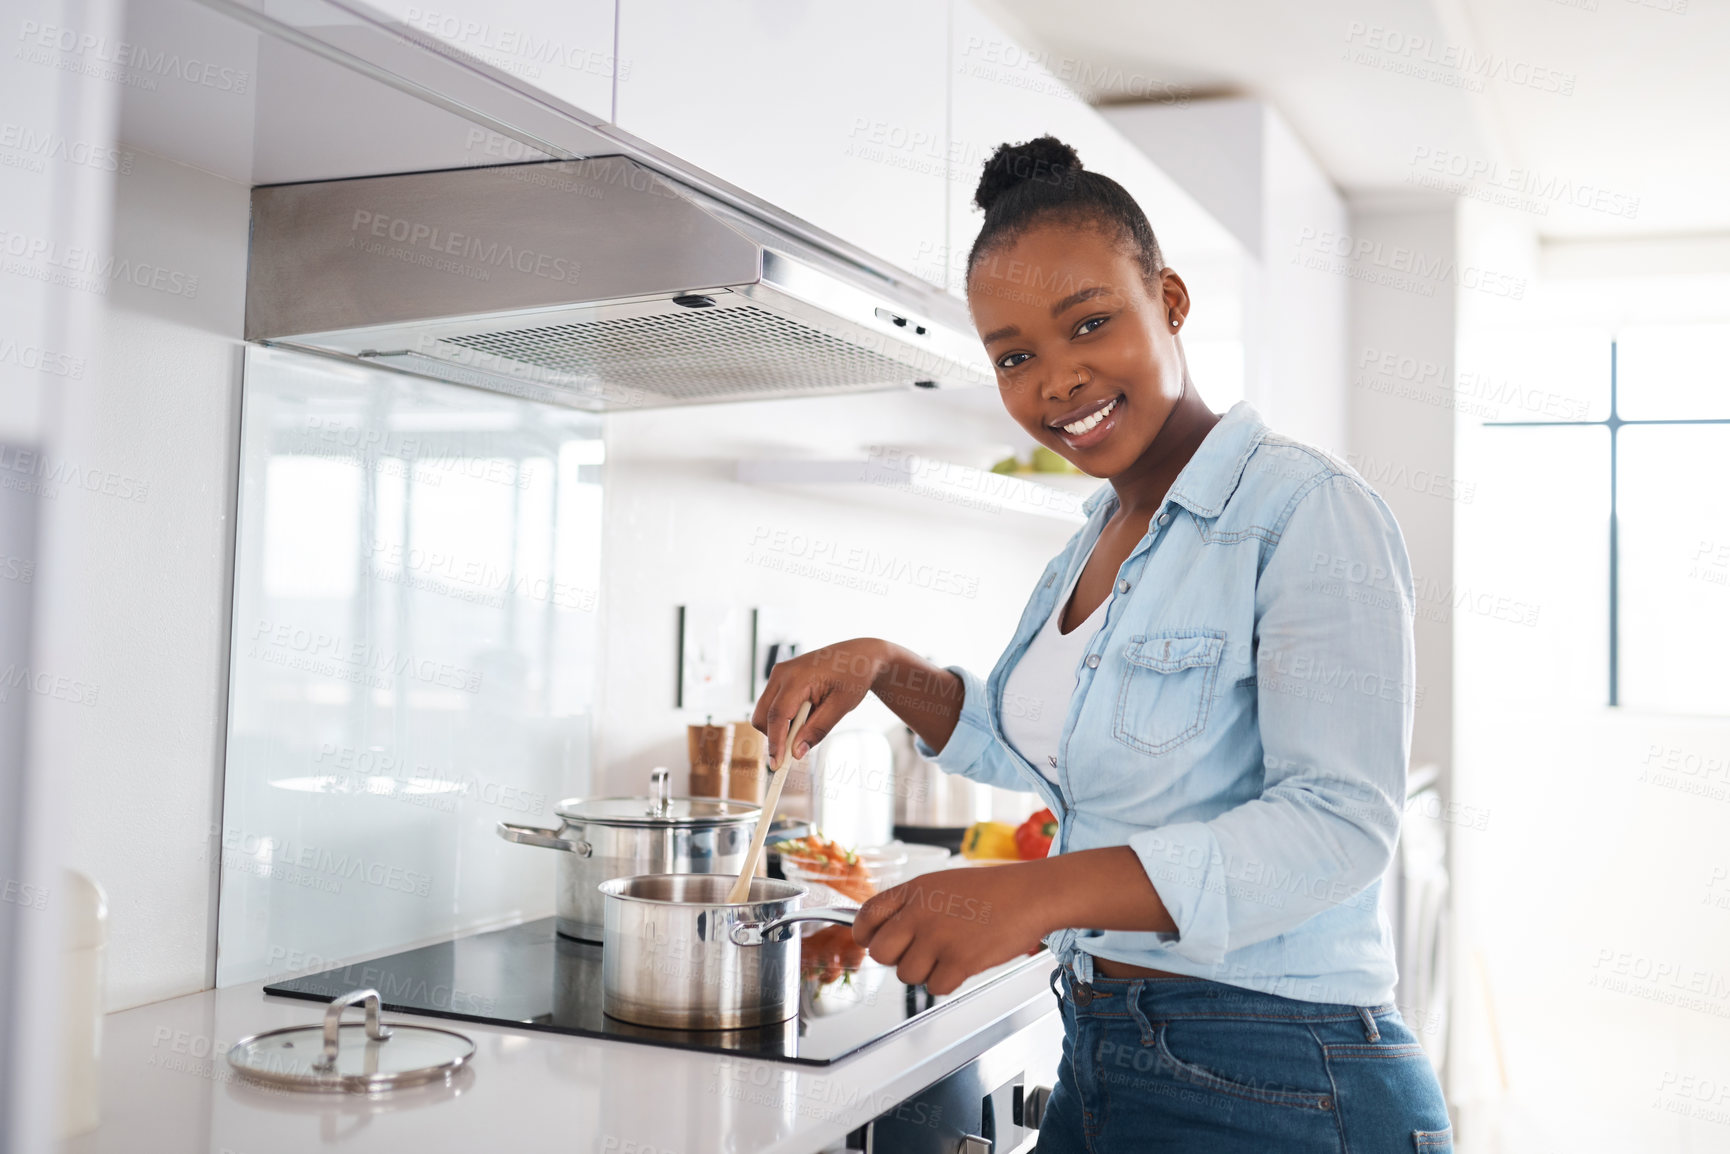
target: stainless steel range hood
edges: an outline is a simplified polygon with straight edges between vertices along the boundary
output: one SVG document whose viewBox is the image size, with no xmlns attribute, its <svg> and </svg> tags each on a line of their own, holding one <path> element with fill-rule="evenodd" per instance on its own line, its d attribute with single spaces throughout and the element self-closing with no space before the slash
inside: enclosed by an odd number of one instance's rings
<svg viewBox="0 0 1730 1154">
<path fill-rule="evenodd" d="M 826 394 L 912 386 L 965 386 L 989 383 L 991 372 L 961 302 L 904 275 L 848 261 L 623 156 L 255 188 L 245 330 L 248 339 L 371 361 L 445 380 L 596 410 Z"/>
</svg>

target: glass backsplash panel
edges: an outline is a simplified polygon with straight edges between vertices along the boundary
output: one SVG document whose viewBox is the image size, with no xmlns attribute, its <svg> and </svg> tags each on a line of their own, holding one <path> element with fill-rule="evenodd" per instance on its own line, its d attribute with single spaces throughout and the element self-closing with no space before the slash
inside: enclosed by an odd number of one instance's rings
<svg viewBox="0 0 1730 1154">
<path fill-rule="evenodd" d="M 280 349 L 246 348 L 226 770 L 222 822 L 211 834 L 208 853 L 221 857 L 217 982 L 224 985 L 313 968 L 552 910 L 555 855 L 507 843 L 495 835 L 499 820 L 551 825 L 558 800 L 588 793 L 597 649 L 603 446 L 600 419 L 588 414 Z"/>
</svg>

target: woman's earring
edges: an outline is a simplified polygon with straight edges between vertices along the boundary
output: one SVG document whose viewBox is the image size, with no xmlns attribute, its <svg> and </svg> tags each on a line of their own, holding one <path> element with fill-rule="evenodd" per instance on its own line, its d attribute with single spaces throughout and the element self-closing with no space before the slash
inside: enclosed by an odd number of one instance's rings
<svg viewBox="0 0 1730 1154">
<path fill-rule="evenodd" d="M 1173 328 L 1178 327 L 1180 323 L 1179 319 L 1173 318 L 1170 323 Z"/>
</svg>

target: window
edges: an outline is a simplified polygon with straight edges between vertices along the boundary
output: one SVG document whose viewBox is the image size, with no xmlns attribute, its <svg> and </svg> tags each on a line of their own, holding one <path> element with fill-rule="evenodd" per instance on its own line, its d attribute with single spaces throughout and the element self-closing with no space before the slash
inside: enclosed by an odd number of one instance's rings
<svg viewBox="0 0 1730 1154">
<path fill-rule="evenodd" d="M 1494 428 L 1605 429 L 1601 442 L 1608 456 L 1606 564 L 1608 571 L 1608 703 L 1667 713 L 1730 714 L 1730 527 L 1730 326 L 1666 325 L 1624 329 L 1609 345 L 1603 362 L 1608 379 L 1608 411 L 1538 420 L 1484 422 Z"/>
</svg>

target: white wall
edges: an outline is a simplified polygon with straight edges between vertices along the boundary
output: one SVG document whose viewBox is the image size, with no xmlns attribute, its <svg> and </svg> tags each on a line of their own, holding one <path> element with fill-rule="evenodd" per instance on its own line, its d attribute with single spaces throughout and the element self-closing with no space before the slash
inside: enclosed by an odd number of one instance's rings
<svg viewBox="0 0 1730 1154">
<path fill-rule="evenodd" d="M 195 296 L 116 283 L 106 299 L 90 404 L 81 410 L 68 453 L 134 480 L 141 499 L 80 493 L 83 536 L 58 589 L 79 621 L 74 672 L 97 685 L 99 698 L 59 751 L 76 820 L 66 830 L 65 859 L 104 886 L 109 897 L 108 1004 L 115 1009 L 205 988 L 214 959 L 214 861 L 208 850 L 209 829 L 219 820 L 224 731 L 232 521 L 248 203 L 246 187 L 135 151 L 129 172 L 115 182 L 114 253 L 171 271 L 183 287 L 197 277 Z"/>
<path fill-rule="evenodd" d="M 1346 204 L 1280 116 L 1268 108 L 1264 119 L 1263 250 L 1259 291 L 1246 294 L 1246 396 L 1259 406 L 1272 424 L 1286 434 L 1339 453 L 1348 444 L 1348 315 L 1351 300 L 1350 283 L 1331 268 L 1317 270 L 1301 258 L 1315 238 L 1347 228 Z"/>
<path fill-rule="evenodd" d="M 1456 258 L 1454 207 L 1362 204 L 1354 208 L 1348 232 L 1306 242 L 1303 255 L 1351 284 L 1351 317 L 1348 461 L 1379 491 L 1394 512 L 1404 536 L 1417 589 L 1415 715 L 1412 764 L 1436 763 L 1442 775 L 1444 797 L 1452 759 L 1453 646 L 1449 595 L 1453 585 L 1453 520 L 1456 506 L 1446 480 L 1454 476 L 1452 396 L 1456 337 L 1456 305 L 1452 276 L 1405 273 L 1397 267 L 1420 258 L 1443 268 Z"/>
</svg>

